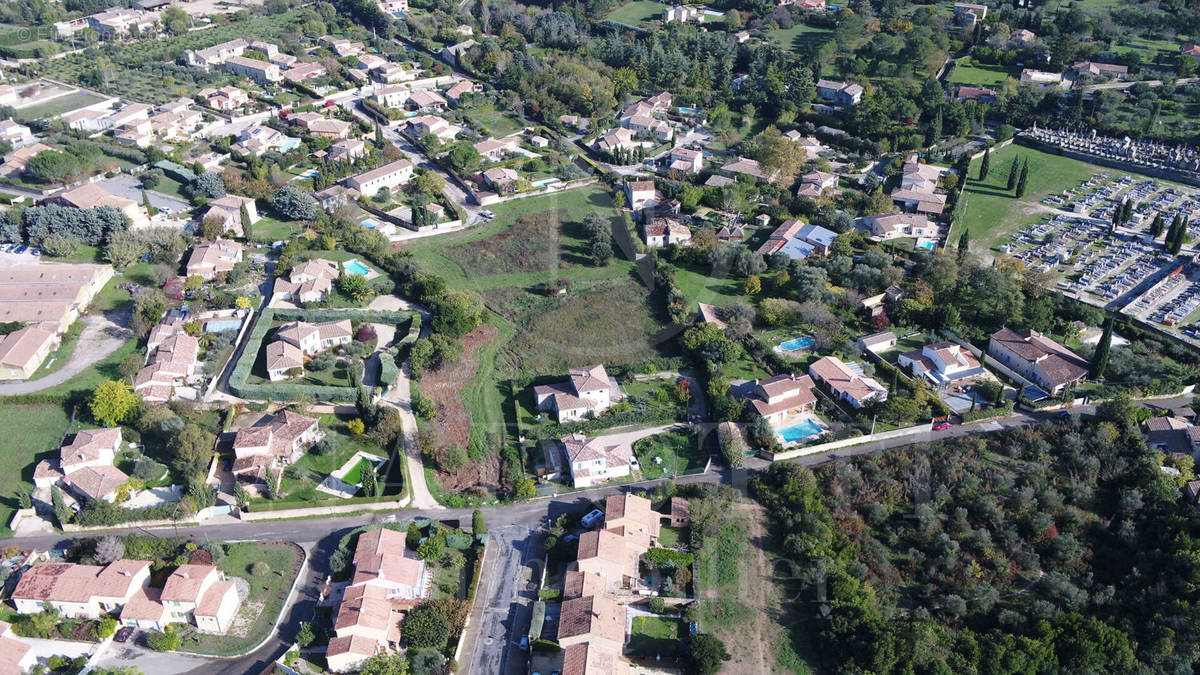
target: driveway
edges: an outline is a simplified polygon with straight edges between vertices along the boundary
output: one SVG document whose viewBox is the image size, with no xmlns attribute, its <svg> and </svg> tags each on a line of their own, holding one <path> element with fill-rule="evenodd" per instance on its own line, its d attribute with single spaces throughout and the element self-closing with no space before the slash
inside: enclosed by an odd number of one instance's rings
<svg viewBox="0 0 1200 675">
<path fill-rule="evenodd" d="M 213 661 L 207 658 L 175 652 L 157 652 L 135 645 L 132 639 L 125 643 L 112 643 L 101 658 L 94 665 L 98 668 L 112 668 L 135 667 L 144 673 L 152 673 L 164 675 L 180 675 L 186 673 L 212 672 L 213 668 Z"/>
<path fill-rule="evenodd" d="M 133 176 L 126 174 L 121 174 L 112 178 L 101 181 L 98 184 L 111 194 L 129 199 L 141 204 L 143 191 L 140 181 Z M 167 210 L 172 213 L 179 213 L 190 210 L 191 206 L 187 201 L 151 190 L 147 191 L 151 205 L 161 210 Z"/>
<path fill-rule="evenodd" d="M 672 423 L 653 427 L 601 435 L 596 438 L 602 439 L 605 445 L 627 444 L 631 446 L 637 441 L 647 437 L 664 433 L 671 431 L 681 431 L 686 432 L 688 426 L 683 423 Z"/>
<path fill-rule="evenodd" d="M 11 381 L 0 383 L 0 396 L 7 396 L 33 393 L 66 382 L 90 366 L 112 354 L 133 336 L 127 327 L 130 319 L 130 308 L 124 308 L 105 315 L 87 315 L 82 320 L 85 324 L 67 364 L 55 372 L 37 380 L 29 381 Z"/>
</svg>

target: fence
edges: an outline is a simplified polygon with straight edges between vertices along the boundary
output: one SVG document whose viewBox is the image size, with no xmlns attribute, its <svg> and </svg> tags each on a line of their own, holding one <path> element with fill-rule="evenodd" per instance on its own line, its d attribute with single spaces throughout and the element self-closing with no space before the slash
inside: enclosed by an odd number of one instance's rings
<svg viewBox="0 0 1200 675">
<path fill-rule="evenodd" d="M 844 439 L 797 449 L 778 452 L 763 452 L 764 457 L 770 461 L 782 461 L 825 452 L 840 448 L 854 446 L 872 442 L 881 441 L 918 435 L 930 431 L 932 427 L 927 423 L 916 426 L 868 435 Z"/>
</svg>

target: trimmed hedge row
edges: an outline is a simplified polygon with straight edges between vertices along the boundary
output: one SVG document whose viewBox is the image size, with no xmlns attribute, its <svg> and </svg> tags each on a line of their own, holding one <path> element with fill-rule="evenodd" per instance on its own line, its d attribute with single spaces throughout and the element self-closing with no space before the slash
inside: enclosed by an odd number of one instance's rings
<svg viewBox="0 0 1200 675">
<path fill-rule="evenodd" d="M 405 321 L 415 321 L 413 313 L 363 310 L 281 310 L 266 308 L 259 314 L 242 353 L 229 379 L 229 390 L 238 397 L 253 399 L 292 400 L 308 394 L 322 401 L 354 401 L 357 396 L 357 388 L 284 383 L 249 384 L 248 380 L 266 335 L 271 331 L 274 320 L 315 322 L 348 319 L 371 323 L 392 323 L 399 325 Z M 385 366 L 381 376 L 388 372 Z"/>
<path fill-rule="evenodd" d="M 1010 401 L 1002 406 L 990 408 L 980 408 L 975 410 L 962 413 L 960 415 L 962 422 L 965 423 L 997 417 L 1007 416 L 1013 412 L 1013 403 Z"/>
</svg>

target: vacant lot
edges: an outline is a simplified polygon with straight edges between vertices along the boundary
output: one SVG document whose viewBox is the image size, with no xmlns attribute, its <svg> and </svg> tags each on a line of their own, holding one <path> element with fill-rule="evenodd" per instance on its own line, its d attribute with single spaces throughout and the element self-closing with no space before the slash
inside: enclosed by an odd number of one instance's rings
<svg viewBox="0 0 1200 675">
<path fill-rule="evenodd" d="M 812 27 L 801 23 L 786 29 L 777 29 L 768 33 L 769 38 L 779 41 L 785 49 L 789 49 L 797 54 L 811 54 L 816 52 L 824 43 L 833 38 L 833 31 L 828 29 Z"/>
<path fill-rule="evenodd" d="M 683 433 L 668 433 L 657 435 L 638 441 L 633 448 L 645 479 L 652 479 L 680 475 L 692 470 L 698 471 L 703 468 L 708 459 L 707 453 L 700 449 L 697 439 Z"/>
<path fill-rule="evenodd" d="M 510 227 L 472 245 L 448 250 L 445 255 L 459 264 L 464 271 L 469 270 L 473 275 L 487 276 L 509 272 L 528 272 L 557 268 L 560 261 L 560 231 L 565 212 L 544 212 L 522 216 Z"/>
<path fill-rule="evenodd" d="M 629 276 L 575 285 L 566 296 L 545 297 L 520 289 L 508 289 L 485 294 L 486 302 L 517 327 L 517 337 L 500 350 L 498 363 L 501 371 L 511 374 L 522 372 L 531 375 L 562 373 L 569 367 L 600 363 L 610 366 L 642 361 L 658 353 L 669 336 L 661 334 L 665 327 L 653 314 L 646 289 Z"/>
<path fill-rule="evenodd" d="M 19 114 L 22 118 L 33 119 L 56 116 L 98 103 L 105 99 L 90 93 L 80 91 L 61 96 L 20 109 Z"/>
<path fill-rule="evenodd" d="M 32 477 L 34 465 L 41 459 L 54 456 L 61 440 L 69 426 L 69 413 L 63 405 L 47 403 L 43 404 L 0 404 L 0 428 L 8 432 L 0 436 L 0 535 L 11 535 L 8 525 L 14 509 L 18 506 L 15 495 L 16 490 L 33 490 Z"/>
</svg>

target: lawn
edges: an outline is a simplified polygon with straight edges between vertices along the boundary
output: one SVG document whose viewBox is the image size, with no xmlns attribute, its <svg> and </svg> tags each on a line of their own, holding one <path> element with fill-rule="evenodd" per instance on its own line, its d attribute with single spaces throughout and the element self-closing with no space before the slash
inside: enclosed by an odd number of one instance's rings
<svg viewBox="0 0 1200 675">
<path fill-rule="evenodd" d="M 636 27 L 641 27 L 652 21 L 661 19 L 663 12 L 668 6 L 662 3 L 649 0 L 636 0 L 619 7 L 607 15 L 606 19 L 612 21 Z"/>
<path fill-rule="evenodd" d="M 248 581 L 250 588 L 249 596 L 240 608 L 234 623 L 235 630 L 239 624 L 248 624 L 249 628 L 244 635 L 211 635 L 194 633 L 183 640 L 180 651 L 218 655 L 234 655 L 249 650 L 263 640 L 272 629 L 282 609 L 293 580 L 293 568 L 297 563 L 297 551 L 289 545 L 276 545 L 261 542 L 228 544 L 226 558 L 216 565 L 229 577 L 239 577 Z M 250 567 L 260 561 L 267 563 L 271 571 L 260 577 L 251 576 Z"/>
<path fill-rule="evenodd" d="M 971 64 L 968 60 L 964 60 L 955 67 L 947 82 L 954 84 L 959 84 L 982 87 L 991 87 L 1003 83 L 1006 78 L 1012 77 L 1016 78 L 1020 76 L 1020 70 L 1014 67 L 1010 68 L 996 65 Z"/>
<path fill-rule="evenodd" d="M 670 618 L 650 616 L 637 616 L 633 618 L 629 646 L 630 650 L 640 655 L 651 658 L 662 656 L 670 657 L 678 654 L 680 650 L 680 640 L 686 633 L 682 620 Z"/>
<path fill-rule="evenodd" d="M 61 439 L 69 428 L 70 418 L 64 405 L 51 403 L 27 404 L 0 403 L 0 429 L 9 430 L 7 434 L 0 435 L 0 519 L 0 535 L 9 536 L 13 533 L 8 528 L 13 512 L 18 506 L 14 493 L 19 489 L 32 490 L 32 473 L 35 465 L 40 459 L 55 456 Z"/>
<path fill-rule="evenodd" d="M 278 502 L 310 502 L 316 500 L 333 499 L 330 495 L 318 491 L 314 488 L 324 477 L 340 467 L 359 451 L 375 455 L 387 455 L 374 442 L 366 438 L 353 436 L 347 429 L 346 423 L 355 416 L 341 416 L 326 414 L 320 417 L 319 427 L 337 440 L 337 450 L 327 455 L 318 455 L 312 452 L 305 453 L 283 477 L 282 490 L 286 496 Z M 361 473 L 356 473 L 359 469 L 355 466 L 343 480 L 357 486 L 361 480 Z"/>
<path fill-rule="evenodd" d="M 681 541 L 686 541 L 686 528 L 678 528 L 667 526 L 661 526 L 658 541 L 658 546 L 665 548 L 673 548 L 678 545 Z"/>
<path fill-rule="evenodd" d="M 281 221 L 273 217 L 263 216 L 260 220 L 254 223 L 250 229 L 255 242 L 271 243 L 277 241 L 285 241 L 294 237 L 300 233 L 299 223 L 293 222 Z"/>
<path fill-rule="evenodd" d="M 768 38 L 779 41 L 784 48 L 790 50 L 794 53 L 801 55 L 813 54 L 827 41 L 833 39 L 833 30 L 813 27 L 803 23 L 797 23 L 790 28 L 784 29 L 778 29 L 768 32 Z"/>
<path fill-rule="evenodd" d="M 682 475 L 690 471 L 698 471 L 703 469 L 708 460 L 707 453 L 700 449 L 697 439 L 683 433 L 670 432 L 656 435 L 637 441 L 634 445 L 633 449 L 645 479 L 652 479 L 668 476 Z"/>
<path fill-rule="evenodd" d="M 26 119 L 35 119 L 56 116 L 95 104 L 105 100 L 101 97 L 88 92 L 78 91 L 73 93 L 54 98 L 47 101 L 19 109 L 17 113 L 19 117 Z"/>
<path fill-rule="evenodd" d="M 366 459 L 360 459 L 342 478 L 343 482 L 352 485 L 358 485 L 362 482 L 363 471 L 371 471 L 374 464 Z"/>
<path fill-rule="evenodd" d="M 677 285 L 682 292 L 693 304 L 699 302 L 722 307 L 744 297 L 740 292 L 740 284 L 738 280 L 727 278 L 715 278 L 700 270 L 689 267 L 675 267 L 675 276 Z"/>
<path fill-rule="evenodd" d="M 101 381 L 121 378 L 118 368 L 121 361 L 126 357 L 139 351 L 139 339 L 131 338 L 110 355 L 88 367 L 65 382 L 37 392 L 41 396 L 67 396 L 73 393 L 90 393 Z"/>
<path fill-rule="evenodd" d="M 39 368 L 29 379 L 34 380 L 40 379 L 62 368 L 70 359 L 83 328 L 83 322 L 75 321 L 61 337 L 61 341 L 58 347 L 48 355 Z"/>
<path fill-rule="evenodd" d="M 189 197 L 184 194 L 182 190 L 184 184 L 168 176 L 164 176 L 152 190 L 154 192 L 184 200 L 185 201 L 190 201 Z"/>
<path fill-rule="evenodd" d="M 494 137 L 506 136 L 522 129 L 524 125 L 510 112 L 499 110 L 493 105 L 486 105 L 471 108 L 466 111 L 465 115 L 478 124 L 483 125 L 487 135 Z"/>
<path fill-rule="evenodd" d="M 983 247 L 990 248 L 1006 241 L 1010 235 L 1022 227 L 1037 221 L 1050 212 L 1050 208 L 1040 203 L 1048 195 L 1076 187 L 1094 174 L 1113 173 L 1113 170 L 1014 144 L 991 154 L 989 177 L 982 183 L 977 180 L 980 160 L 973 163 L 963 197 L 966 202 L 962 223 L 970 233 L 972 242 Z M 1025 196 L 1018 200 L 1012 191 L 1005 189 L 1011 163 L 1016 157 L 1029 162 L 1029 188 Z M 957 227 L 953 236 L 957 237 L 962 232 Z"/>
</svg>

